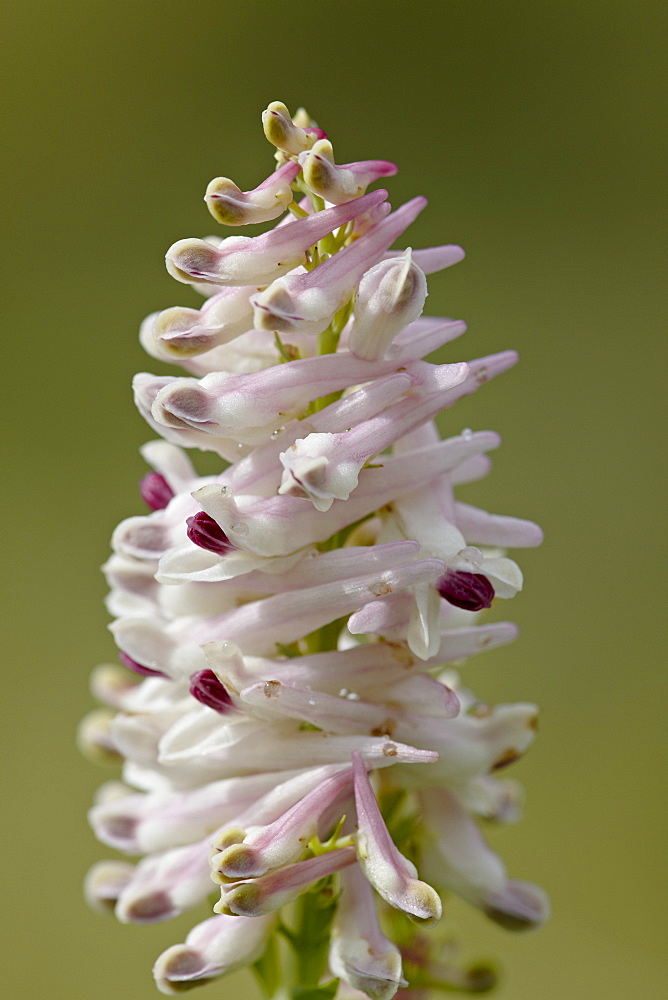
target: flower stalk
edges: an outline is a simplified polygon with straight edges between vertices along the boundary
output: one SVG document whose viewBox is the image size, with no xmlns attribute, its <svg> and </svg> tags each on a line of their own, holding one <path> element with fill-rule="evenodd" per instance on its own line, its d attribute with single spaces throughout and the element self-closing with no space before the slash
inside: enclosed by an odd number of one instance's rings
<svg viewBox="0 0 668 1000">
<path fill-rule="evenodd" d="M 479 830 L 487 821 L 512 822 L 520 816 L 521 794 L 516 783 L 496 774 L 526 752 L 535 737 L 537 710 L 532 704 L 488 705 L 477 700 L 449 665 L 516 638 L 512 622 L 480 622 L 480 615 L 522 589 L 522 573 L 505 549 L 540 544 L 541 531 L 529 521 L 490 513 L 456 500 L 456 487 L 487 475 L 497 434 L 467 429 L 441 441 L 435 417 L 515 363 L 515 352 L 435 364 L 422 359 L 465 332 L 461 321 L 424 317 L 427 276 L 462 260 L 461 247 L 390 249 L 427 205 L 421 196 L 393 209 L 387 190 L 366 190 L 397 172 L 385 159 L 337 163 L 331 139 L 306 114 L 274 101 L 261 116 L 277 168 L 246 191 L 227 176 L 211 180 L 204 197 L 212 217 L 223 226 L 274 223 L 262 235 L 180 239 L 167 251 L 167 271 L 205 297 L 200 309 L 176 306 L 146 317 L 139 337 L 152 358 L 180 365 L 184 375 L 140 373 L 134 381 L 136 404 L 157 439 L 141 449 L 150 469 L 139 488 L 148 510 L 119 524 L 105 570 L 120 665 L 103 665 L 93 673 L 92 692 L 108 706 L 86 717 L 78 735 L 83 750 L 96 760 L 122 764 L 122 780 L 103 786 L 89 817 L 100 841 L 140 861 L 115 860 L 95 865 L 85 884 L 90 903 L 127 923 L 158 922 L 202 905 L 217 888 L 221 897 L 188 935 L 159 956 L 153 971 L 158 990 L 172 996 L 247 965 L 271 1000 L 425 1000 L 431 991 L 485 992 L 496 978 L 488 965 L 461 966 L 447 926 L 450 894 L 458 895 L 507 930 L 524 930 L 545 921 L 548 901 L 537 886 L 511 878 Z M 218 474 L 201 476 L 185 450 L 206 450 L 221 458 Z"/>
</svg>

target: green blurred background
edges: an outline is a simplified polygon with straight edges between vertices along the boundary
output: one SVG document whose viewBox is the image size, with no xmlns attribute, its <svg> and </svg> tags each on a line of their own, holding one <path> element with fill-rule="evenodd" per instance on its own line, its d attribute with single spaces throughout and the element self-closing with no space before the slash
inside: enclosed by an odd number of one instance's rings
<svg viewBox="0 0 668 1000">
<path fill-rule="evenodd" d="M 162 948 L 182 939 L 193 918 L 149 928 L 119 926 L 86 910 L 79 889 L 87 866 L 108 853 L 94 842 L 84 819 L 95 785 L 110 776 L 79 758 L 73 742 L 77 719 L 91 707 L 86 678 L 92 665 L 113 655 L 98 566 L 106 557 L 110 531 L 121 518 L 141 511 L 135 485 L 144 470 L 136 448 L 150 436 L 134 410 L 128 385 L 135 370 L 165 370 L 142 353 L 135 339 L 139 322 L 149 311 L 194 300 L 164 273 L 163 253 L 174 240 L 215 230 L 201 199 L 208 179 L 223 173 L 252 188 L 272 168 L 271 152 L 260 130 L 260 111 L 273 99 L 307 107 L 333 139 L 338 161 L 389 157 L 402 167 L 391 187 L 395 204 L 422 192 L 431 204 L 409 234 L 412 246 L 459 241 L 469 252 L 464 264 L 431 279 L 428 312 L 467 318 L 470 332 L 446 356 L 458 360 L 513 346 L 523 355 L 519 367 L 447 415 L 446 429 L 494 427 L 505 437 L 491 479 L 467 489 L 471 502 L 540 521 L 547 532 L 543 549 L 518 555 L 526 575 L 526 592 L 501 610 L 522 625 L 521 641 L 470 663 L 465 676 L 487 700 L 535 700 L 544 707 L 538 744 L 514 770 L 529 792 L 525 821 L 493 836 L 513 875 L 545 884 L 554 899 L 554 920 L 538 933 L 514 938 L 460 905 L 451 907 L 468 957 L 499 955 L 505 974 L 498 1000 L 655 1000 L 666 977 L 662 903 L 666 834 L 661 776 L 665 745 L 665 648 L 655 629 L 663 600 L 658 478 L 662 449 L 655 433 L 665 392 L 660 370 L 658 89 L 663 5 L 645 0 L 508 0 L 306 3 L 146 0 L 5 0 L 2 11 L 10 162 L 3 180 L 7 290 L 3 352 L 7 367 L 9 472 L 3 489 L 8 637 L 3 690 L 4 736 L 3 995 L 9 1000 L 155 998 L 149 967 Z M 212 997 L 255 996 L 243 973 L 205 992 Z"/>
</svg>

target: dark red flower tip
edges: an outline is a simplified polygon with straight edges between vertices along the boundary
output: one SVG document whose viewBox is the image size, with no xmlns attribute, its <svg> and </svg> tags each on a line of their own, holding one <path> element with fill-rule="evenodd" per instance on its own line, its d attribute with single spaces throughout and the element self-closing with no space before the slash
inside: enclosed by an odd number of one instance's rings
<svg viewBox="0 0 668 1000">
<path fill-rule="evenodd" d="M 436 583 L 439 594 L 452 605 L 470 611 L 478 611 L 490 607 L 495 594 L 493 586 L 485 576 L 468 572 L 449 570 Z"/>
<path fill-rule="evenodd" d="M 227 713 L 234 707 L 228 692 L 212 670 L 206 669 L 190 674 L 190 694 L 203 704 L 221 714 Z"/>
<path fill-rule="evenodd" d="M 224 532 L 213 518 L 202 510 L 194 516 L 187 518 L 187 535 L 192 542 L 202 548 L 220 555 L 223 555 L 235 548 Z"/>
<path fill-rule="evenodd" d="M 151 510 L 155 510 L 164 509 L 175 494 L 163 476 L 156 472 L 150 472 L 143 477 L 139 484 L 140 492 L 143 500 Z"/>
<path fill-rule="evenodd" d="M 153 676 L 166 677 L 167 675 L 163 672 L 140 664 L 125 653 L 121 651 L 118 655 L 121 663 L 133 672 L 142 676 Z"/>
</svg>

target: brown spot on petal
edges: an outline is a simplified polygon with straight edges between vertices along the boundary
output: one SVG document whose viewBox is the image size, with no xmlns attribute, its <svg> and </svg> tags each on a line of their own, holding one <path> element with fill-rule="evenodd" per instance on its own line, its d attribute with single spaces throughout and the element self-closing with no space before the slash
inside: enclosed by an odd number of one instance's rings
<svg viewBox="0 0 668 1000">
<path fill-rule="evenodd" d="M 333 884 L 326 885 L 318 892 L 318 900 L 321 905 L 324 905 L 332 901 L 335 897 L 336 890 Z"/>
<path fill-rule="evenodd" d="M 396 719 L 388 718 L 381 725 L 371 730 L 371 735 L 379 737 L 385 735 L 391 737 L 396 727 Z"/>
<path fill-rule="evenodd" d="M 415 664 L 415 658 L 403 644 L 388 642 L 386 645 L 391 649 L 393 658 L 399 662 L 405 669 L 411 669 Z"/>
<path fill-rule="evenodd" d="M 491 707 L 487 703 L 479 702 L 474 707 L 471 714 L 476 718 L 482 719 L 490 717 L 493 713 Z"/>
<path fill-rule="evenodd" d="M 502 754 L 492 766 L 492 770 L 499 770 L 513 763 L 521 757 L 521 753 L 514 748 L 510 748 Z"/>
<path fill-rule="evenodd" d="M 382 750 L 384 757 L 393 757 L 398 755 L 398 751 L 395 745 L 391 743 L 388 743 L 383 746 Z"/>
</svg>

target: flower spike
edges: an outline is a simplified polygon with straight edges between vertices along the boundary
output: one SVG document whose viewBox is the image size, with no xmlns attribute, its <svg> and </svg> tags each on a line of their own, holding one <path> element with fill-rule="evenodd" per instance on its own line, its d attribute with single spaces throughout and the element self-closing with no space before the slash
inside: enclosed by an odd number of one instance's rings
<svg viewBox="0 0 668 1000">
<path fill-rule="evenodd" d="M 506 549 L 538 545 L 543 535 L 533 522 L 462 503 L 457 490 L 488 475 L 497 433 L 467 429 L 440 439 L 437 416 L 517 363 L 515 351 L 436 364 L 423 359 L 466 332 L 461 320 L 423 316 L 428 277 L 464 258 L 460 246 L 391 249 L 428 203 L 417 195 L 393 212 L 386 191 L 366 188 L 397 173 L 393 162 L 373 159 L 337 164 L 330 139 L 302 108 L 294 116 L 282 102 L 272 102 L 262 115 L 264 133 L 274 148 L 275 169 L 255 188 L 243 192 L 229 177 L 215 177 L 205 191 L 207 209 L 222 225 L 271 224 L 263 234 L 178 240 L 167 253 L 167 271 L 204 298 L 201 306 L 173 306 L 151 314 L 141 323 L 140 342 L 155 361 L 179 364 L 185 375 L 139 373 L 133 383 L 136 405 L 155 438 L 140 450 L 149 470 L 140 483 L 141 506 L 117 526 L 104 570 L 110 591 L 107 601 L 120 662 L 95 668 L 90 691 L 102 704 L 79 725 L 78 744 L 93 761 L 122 768 L 121 779 L 104 783 L 88 816 L 99 841 L 138 860 L 100 862 L 87 876 L 85 890 L 90 905 L 132 925 L 160 922 L 207 904 L 210 915 L 158 957 L 153 972 L 159 992 L 174 996 L 252 963 L 268 995 L 410 1000 L 432 989 L 482 992 L 495 983 L 489 964 L 456 965 L 439 922 L 447 892 L 456 894 L 507 930 L 535 928 L 548 917 L 549 903 L 539 887 L 509 876 L 480 834 L 479 821 L 516 822 L 523 790 L 501 773 L 528 750 L 536 736 L 538 709 L 529 703 L 491 705 L 472 694 L 452 666 L 517 638 L 512 621 L 485 622 L 486 608 L 519 592 L 523 574 Z M 204 475 L 186 455 L 189 448 L 209 453 Z"/>
</svg>

